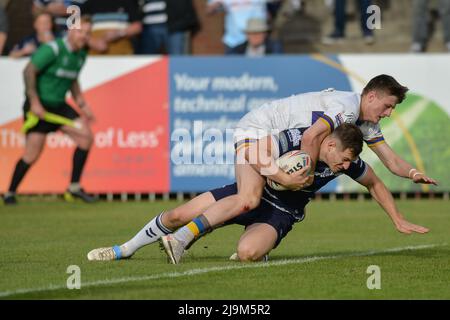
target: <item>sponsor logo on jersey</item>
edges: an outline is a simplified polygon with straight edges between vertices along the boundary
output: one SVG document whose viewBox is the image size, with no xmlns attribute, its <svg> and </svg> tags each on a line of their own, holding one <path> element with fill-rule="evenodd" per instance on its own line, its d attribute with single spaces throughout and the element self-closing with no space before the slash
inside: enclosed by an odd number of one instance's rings
<svg viewBox="0 0 450 320">
<path fill-rule="evenodd" d="M 343 122 L 344 124 L 344 120 L 342 116 L 342 113 L 340 113 L 336 115 L 335 118 L 337 125 L 338 126 L 340 126 Z"/>
<path fill-rule="evenodd" d="M 299 129 L 289 129 L 287 132 L 288 137 L 293 147 L 298 147 L 300 144 L 300 142 L 302 135 Z"/>
<path fill-rule="evenodd" d="M 75 71 L 65 70 L 61 68 L 59 68 L 56 72 L 56 76 L 61 78 L 65 78 L 69 79 L 74 80 L 78 77 L 78 72 Z"/>
<path fill-rule="evenodd" d="M 279 139 L 280 147 L 281 147 L 280 154 L 283 154 L 287 152 L 289 148 L 288 142 L 285 134 L 283 133 L 279 135 Z"/>
<path fill-rule="evenodd" d="M 344 118 L 345 123 L 355 123 L 357 119 L 356 118 L 355 114 L 352 112 L 347 112 L 349 113 L 344 113 Z"/>
<path fill-rule="evenodd" d="M 328 167 L 327 167 L 321 172 L 317 172 L 317 171 L 313 174 L 316 176 L 323 178 L 328 178 L 326 177 L 334 176 L 335 175 L 332 170 Z"/>
</svg>

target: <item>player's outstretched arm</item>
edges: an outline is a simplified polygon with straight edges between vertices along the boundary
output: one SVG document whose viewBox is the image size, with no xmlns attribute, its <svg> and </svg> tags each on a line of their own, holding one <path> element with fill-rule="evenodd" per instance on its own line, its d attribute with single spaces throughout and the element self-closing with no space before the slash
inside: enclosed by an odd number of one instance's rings
<svg viewBox="0 0 450 320">
<path fill-rule="evenodd" d="M 398 176 L 410 179 L 415 183 L 430 184 L 437 185 L 437 181 L 427 176 L 423 173 L 416 169 L 397 154 L 395 152 L 386 142 L 371 148 L 377 155 L 386 167 L 394 174 Z"/>
<path fill-rule="evenodd" d="M 414 232 L 422 234 L 426 233 L 430 230 L 425 227 L 411 223 L 404 219 L 404 218 L 397 208 L 391 193 L 380 179 L 376 175 L 370 166 L 367 165 L 367 171 L 363 178 L 361 178 L 358 182 L 363 185 L 368 189 L 370 193 L 373 197 L 390 217 L 396 228 L 400 233 L 410 234 Z"/>
</svg>

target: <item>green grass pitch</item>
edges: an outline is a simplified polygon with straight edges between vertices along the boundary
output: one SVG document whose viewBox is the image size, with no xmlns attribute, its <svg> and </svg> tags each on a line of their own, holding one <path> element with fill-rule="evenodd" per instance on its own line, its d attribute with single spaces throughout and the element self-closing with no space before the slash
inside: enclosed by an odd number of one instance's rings
<svg viewBox="0 0 450 320">
<path fill-rule="evenodd" d="M 271 252 L 269 263 L 245 264 L 229 261 L 228 257 L 234 252 L 242 227 L 234 226 L 220 229 L 200 240 L 192 247 L 182 265 L 169 265 L 156 243 L 137 252 L 132 259 L 112 262 L 88 262 L 86 256 L 88 251 L 97 247 L 123 243 L 130 238 L 155 215 L 161 211 L 178 205 L 177 201 L 159 202 L 102 202 L 92 205 L 43 200 L 23 199 L 17 207 L 0 207 L 0 299 L 450 299 L 450 221 L 449 202 L 444 200 L 410 200 L 397 202 L 403 214 L 412 222 L 429 227 L 432 231 L 425 235 L 404 235 L 397 232 L 384 212 L 372 201 L 315 201 L 308 207 L 306 220 L 298 223 L 277 249 Z M 75 264 L 81 269 L 81 290 L 66 289 L 67 267 Z M 381 289 L 368 290 L 366 283 L 369 276 L 366 269 L 371 265 L 379 265 L 381 273 Z"/>
</svg>

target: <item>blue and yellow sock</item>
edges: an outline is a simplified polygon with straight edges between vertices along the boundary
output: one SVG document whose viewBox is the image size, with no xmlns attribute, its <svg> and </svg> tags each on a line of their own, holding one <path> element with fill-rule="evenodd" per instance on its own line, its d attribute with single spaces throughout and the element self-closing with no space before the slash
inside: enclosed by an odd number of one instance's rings
<svg viewBox="0 0 450 320">
<path fill-rule="evenodd" d="M 209 231 L 211 227 L 208 221 L 205 216 L 201 215 L 194 219 L 186 225 L 177 230 L 174 234 L 175 239 L 181 242 L 184 247 L 185 247 L 192 241 L 197 237 L 202 234 Z"/>
</svg>

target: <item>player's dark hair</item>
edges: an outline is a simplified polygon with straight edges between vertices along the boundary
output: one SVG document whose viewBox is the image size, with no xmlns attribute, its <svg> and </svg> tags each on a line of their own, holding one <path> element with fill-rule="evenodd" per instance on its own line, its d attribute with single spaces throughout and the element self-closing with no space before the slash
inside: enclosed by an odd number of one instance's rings
<svg viewBox="0 0 450 320">
<path fill-rule="evenodd" d="M 398 103 L 401 103 L 405 98 L 406 94 L 409 89 L 407 87 L 403 86 L 396 81 L 393 77 L 388 75 L 383 74 L 375 77 L 370 80 L 363 90 L 362 95 L 366 95 L 369 91 L 376 90 L 383 91 L 389 94 L 394 96 L 398 98 Z"/>
<path fill-rule="evenodd" d="M 350 149 L 353 155 L 353 156 L 357 156 L 362 152 L 363 146 L 363 135 L 360 129 L 356 125 L 352 124 L 344 123 L 336 128 L 331 135 L 337 138 L 341 142 L 342 150 Z"/>
</svg>

